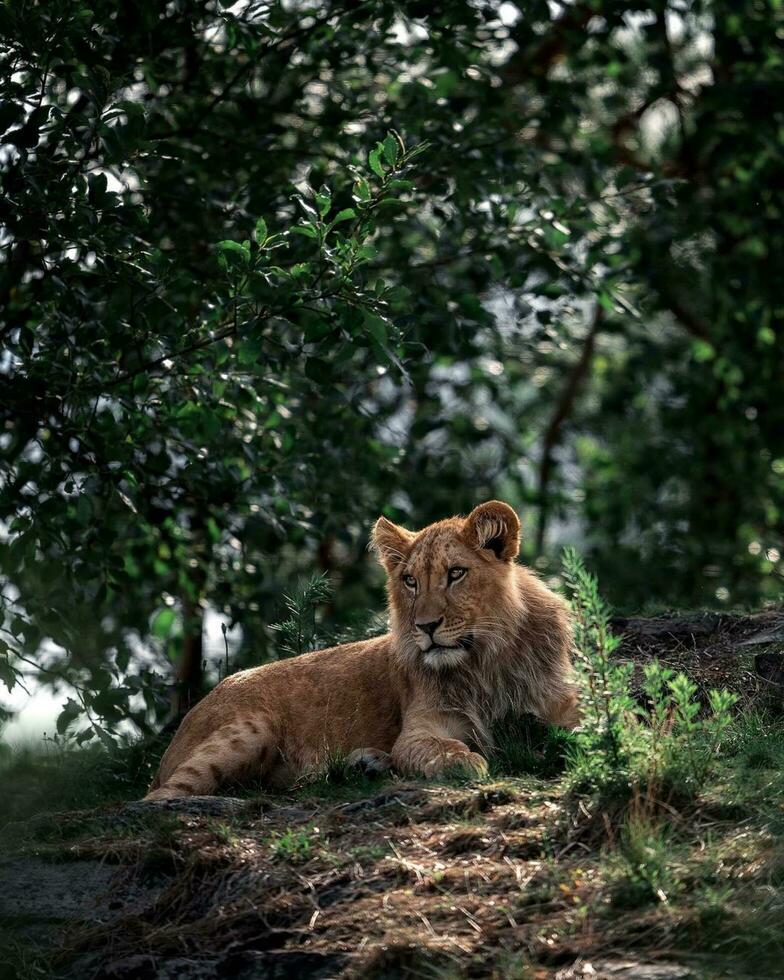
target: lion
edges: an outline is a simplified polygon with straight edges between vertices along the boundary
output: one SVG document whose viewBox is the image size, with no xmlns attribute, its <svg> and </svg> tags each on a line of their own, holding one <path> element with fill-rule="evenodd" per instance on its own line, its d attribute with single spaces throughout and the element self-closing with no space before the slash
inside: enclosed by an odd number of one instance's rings
<svg viewBox="0 0 784 980">
<path fill-rule="evenodd" d="M 478 506 L 467 516 L 444 519 L 415 533 L 380 517 L 373 528 L 372 543 L 386 572 L 390 629 L 386 635 L 304 654 L 230 675 L 188 712 L 163 757 L 146 800 L 209 794 L 228 784 L 253 777 L 272 787 L 284 787 L 338 757 L 371 773 L 391 767 L 401 773 L 432 777 L 456 765 L 479 777 L 487 773 L 492 724 L 504 716 L 531 713 L 547 723 L 573 728 L 579 721 L 577 694 L 571 678 L 572 625 L 567 603 L 547 587 L 535 573 L 517 563 L 521 524 L 513 508 L 501 501 L 489 501 Z"/>
</svg>

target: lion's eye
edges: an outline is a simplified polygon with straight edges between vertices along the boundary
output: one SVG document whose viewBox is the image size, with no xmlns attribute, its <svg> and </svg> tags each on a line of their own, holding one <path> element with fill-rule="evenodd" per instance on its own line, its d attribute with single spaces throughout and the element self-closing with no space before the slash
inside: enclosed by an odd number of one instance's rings
<svg viewBox="0 0 784 980">
<path fill-rule="evenodd" d="M 411 575 L 403 575 L 402 578 L 405 585 L 410 589 L 415 590 L 416 588 L 417 582 L 415 577 Z"/>
<path fill-rule="evenodd" d="M 448 570 L 448 582 L 453 583 L 463 578 L 467 574 L 467 569 L 463 567 L 453 567 Z"/>
</svg>

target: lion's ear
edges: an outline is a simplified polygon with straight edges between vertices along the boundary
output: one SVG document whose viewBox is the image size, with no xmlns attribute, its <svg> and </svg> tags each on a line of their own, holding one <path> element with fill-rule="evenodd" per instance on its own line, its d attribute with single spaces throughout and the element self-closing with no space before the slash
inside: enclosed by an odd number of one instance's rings
<svg viewBox="0 0 784 980">
<path fill-rule="evenodd" d="M 477 506 L 466 519 L 463 534 L 469 544 L 479 549 L 489 549 L 502 561 L 510 561 L 517 557 L 520 544 L 520 522 L 516 513 L 508 504 L 493 500 Z"/>
<path fill-rule="evenodd" d="M 380 561 L 388 573 L 392 572 L 394 568 L 407 558 L 410 547 L 415 538 L 416 534 L 391 522 L 382 516 L 377 520 L 372 531 L 371 544 L 378 553 Z"/>
</svg>

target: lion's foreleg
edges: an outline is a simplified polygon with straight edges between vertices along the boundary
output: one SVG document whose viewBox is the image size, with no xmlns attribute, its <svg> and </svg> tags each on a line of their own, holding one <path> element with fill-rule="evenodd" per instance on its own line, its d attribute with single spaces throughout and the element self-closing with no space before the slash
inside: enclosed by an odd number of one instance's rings
<svg viewBox="0 0 784 980">
<path fill-rule="evenodd" d="M 462 767 L 479 776 L 487 775 L 487 761 L 479 754 L 473 751 L 463 742 L 457 739 L 438 737 L 425 731 L 412 730 L 399 738 L 393 747 L 391 755 L 393 768 L 405 773 L 420 773 L 429 778 L 435 776 L 452 767 Z"/>
</svg>

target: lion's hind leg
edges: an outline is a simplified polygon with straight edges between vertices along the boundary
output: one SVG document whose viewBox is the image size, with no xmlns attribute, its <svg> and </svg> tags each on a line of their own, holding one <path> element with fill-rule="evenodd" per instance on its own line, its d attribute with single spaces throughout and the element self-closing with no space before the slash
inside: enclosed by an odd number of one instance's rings
<svg viewBox="0 0 784 980">
<path fill-rule="evenodd" d="M 163 770 L 144 799 L 150 801 L 190 796 L 213 795 L 218 787 L 229 782 L 252 776 L 259 778 L 272 767 L 275 752 L 274 739 L 266 722 L 256 720 L 232 723 L 217 730 L 204 741 L 198 744 L 190 754 L 164 775 Z"/>
</svg>

